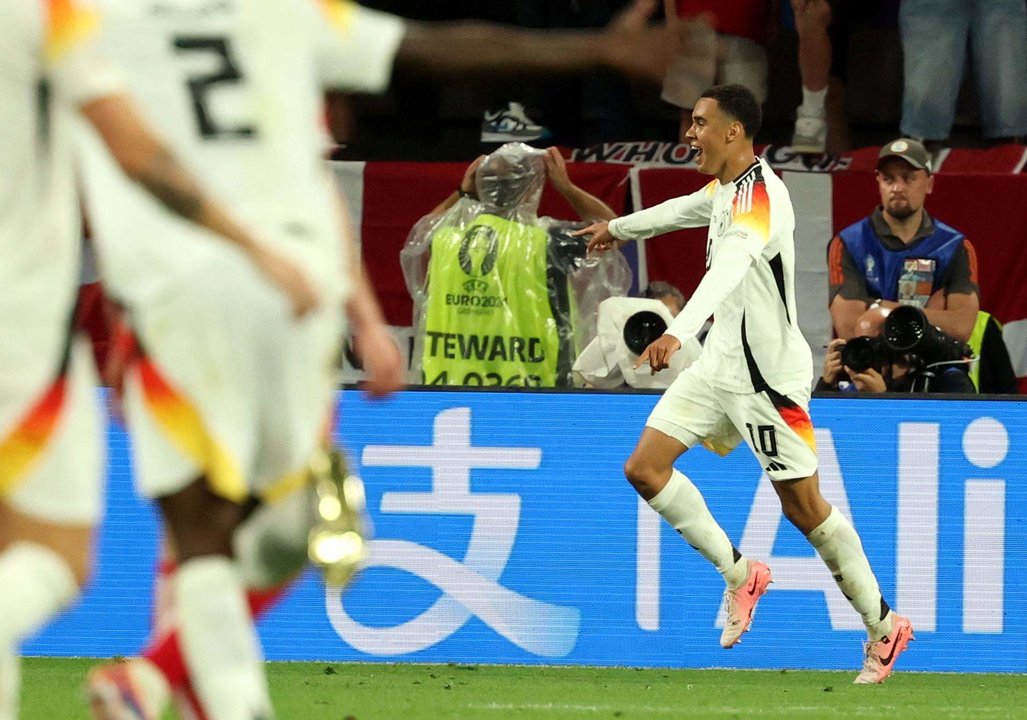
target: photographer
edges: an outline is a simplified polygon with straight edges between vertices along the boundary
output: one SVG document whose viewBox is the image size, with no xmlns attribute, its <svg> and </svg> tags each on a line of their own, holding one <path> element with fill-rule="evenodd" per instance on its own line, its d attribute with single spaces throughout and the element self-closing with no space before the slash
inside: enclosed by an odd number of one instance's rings
<svg viewBox="0 0 1027 720">
<path fill-rule="evenodd" d="M 916 308 L 906 307 L 891 311 L 886 308 L 873 308 L 862 315 L 854 326 L 858 335 L 851 340 L 835 339 L 828 345 L 823 372 L 815 390 L 871 393 L 894 392 L 927 393 L 972 393 L 977 392 L 967 373 L 973 356 L 967 346 L 929 323 L 922 311 Z"/>
</svg>

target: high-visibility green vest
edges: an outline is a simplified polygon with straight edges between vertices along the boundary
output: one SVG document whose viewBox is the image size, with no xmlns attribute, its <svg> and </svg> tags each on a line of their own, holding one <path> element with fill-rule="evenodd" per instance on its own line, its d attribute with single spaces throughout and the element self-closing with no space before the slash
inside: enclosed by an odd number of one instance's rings
<svg viewBox="0 0 1027 720">
<path fill-rule="evenodd" d="M 554 386 L 557 382 L 557 369 L 560 341 L 557 323 L 552 310 L 547 280 L 548 266 L 548 232 L 543 228 L 525 225 L 484 213 L 466 227 L 442 226 L 432 235 L 424 315 L 422 366 L 425 384 L 454 385 Z"/>
<path fill-rule="evenodd" d="M 989 313 L 979 310 L 974 327 L 968 340 L 968 344 L 973 352 L 978 361 L 971 364 L 969 374 L 975 388 L 980 392 L 980 360 L 982 353 L 984 338 L 989 322 L 992 317 Z M 999 332 L 1001 332 L 1002 324 L 995 320 Z"/>
</svg>

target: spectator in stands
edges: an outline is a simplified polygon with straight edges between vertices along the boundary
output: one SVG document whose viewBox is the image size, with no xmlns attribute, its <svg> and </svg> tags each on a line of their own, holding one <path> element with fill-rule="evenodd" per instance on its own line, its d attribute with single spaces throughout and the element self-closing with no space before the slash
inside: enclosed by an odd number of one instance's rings
<svg viewBox="0 0 1027 720">
<path fill-rule="evenodd" d="M 630 282 L 630 271 L 619 253 L 612 264 L 598 264 L 585 258 L 585 243 L 569 234 L 569 224 L 538 216 L 539 201 L 547 179 L 583 220 L 614 218 L 612 208 L 571 182 L 564 159 L 554 147 L 544 152 L 520 143 L 507 143 L 491 154 L 477 158 L 466 170 L 459 188 L 414 227 L 400 257 L 408 288 L 415 301 L 415 366 L 422 371 L 425 384 L 452 385 L 556 386 L 570 384 L 573 357 L 595 334 L 596 307 L 606 297 L 625 294 Z"/>
<path fill-rule="evenodd" d="M 968 42 L 972 53 L 983 133 L 986 138 L 1006 138 L 1027 136 L 1027 25 L 1027 5 L 1021 0 L 902 0 L 899 19 L 904 57 L 905 80 L 901 127 L 903 134 L 928 141 L 943 141 L 948 138 L 953 124 Z"/>
<path fill-rule="evenodd" d="M 819 392 L 834 391 L 853 393 L 913 392 L 946 393 L 973 393 L 977 391 L 967 372 L 970 363 L 940 361 L 934 366 L 935 358 L 925 359 L 914 353 L 892 351 L 882 339 L 885 321 L 891 311 L 887 308 L 875 307 L 866 311 L 856 322 L 856 337 L 850 340 L 838 338 L 829 343 L 821 377 L 814 389 Z"/>
<path fill-rule="evenodd" d="M 726 3 L 716 0 L 665 0 L 665 9 L 672 32 L 682 43 L 681 51 L 672 59 L 664 79 L 661 99 L 679 108 L 681 113 L 679 142 L 687 142 L 685 135 L 691 124 L 692 109 L 703 91 L 714 84 L 740 84 L 751 90 L 761 104 L 766 100 L 768 67 L 765 47 L 772 17 L 770 0 L 748 0 Z M 701 21 L 682 23 L 679 19 L 691 21 Z"/>
<path fill-rule="evenodd" d="M 976 256 L 972 245 L 962 233 L 931 217 L 923 206 L 934 185 L 930 155 L 923 145 L 915 140 L 904 138 L 888 143 L 880 152 L 876 173 L 881 202 L 871 215 L 841 231 L 830 243 L 828 253 L 830 289 L 829 306 L 835 332 L 842 340 L 855 337 L 855 322 L 868 308 L 876 306 L 892 308 L 907 304 L 923 308 L 930 322 L 961 341 L 968 341 L 974 329 L 979 309 Z"/>
<path fill-rule="evenodd" d="M 826 0 L 791 0 L 798 40 L 798 57 L 803 100 L 796 112 L 796 123 L 790 147 L 797 152 L 820 154 L 825 152 L 828 129 L 826 105 L 831 69 L 832 46 L 829 30 L 832 19 L 831 4 Z"/>
<path fill-rule="evenodd" d="M 863 0 L 859 3 L 836 0 L 791 0 L 790 5 L 798 38 L 798 58 L 803 100 L 796 112 L 796 120 L 791 146 L 797 152 L 815 154 L 844 152 L 850 147 L 849 131 L 844 109 L 845 82 L 847 75 L 850 34 L 856 31 L 894 26 L 896 21 L 895 0 Z"/>
<path fill-rule="evenodd" d="M 830 310 L 835 332 L 843 340 L 865 334 L 855 324 L 867 309 L 877 307 L 889 309 L 909 304 L 923 309 L 929 321 L 956 339 L 967 342 L 978 361 L 969 371 L 974 384 L 981 393 L 1017 393 L 1017 379 L 1002 335 L 1001 324 L 987 312 L 980 311 L 976 256 L 973 246 L 963 234 L 928 215 L 923 204 L 933 188 L 930 155 L 921 143 L 911 139 L 897 139 L 882 148 L 876 172 L 882 204 L 870 216 L 840 232 L 829 244 Z"/>
</svg>

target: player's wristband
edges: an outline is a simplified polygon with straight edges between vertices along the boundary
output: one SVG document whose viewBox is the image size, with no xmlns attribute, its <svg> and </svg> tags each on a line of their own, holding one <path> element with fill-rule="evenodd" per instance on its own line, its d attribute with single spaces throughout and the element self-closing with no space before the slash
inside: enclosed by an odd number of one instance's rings
<svg viewBox="0 0 1027 720">
<path fill-rule="evenodd" d="M 475 192 L 465 191 L 462 187 L 458 187 L 457 193 L 460 198 L 469 198 L 475 200 L 479 199 L 478 198 Z"/>
</svg>

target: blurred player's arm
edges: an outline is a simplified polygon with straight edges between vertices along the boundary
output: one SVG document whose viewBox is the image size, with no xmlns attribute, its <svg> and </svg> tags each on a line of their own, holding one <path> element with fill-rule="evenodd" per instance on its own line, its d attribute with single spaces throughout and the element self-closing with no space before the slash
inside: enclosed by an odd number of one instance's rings
<svg viewBox="0 0 1027 720">
<path fill-rule="evenodd" d="M 373 397 L 383 397 L 399 390 L 405 385 L 405 372 L 402 355 L 390 333 L 365 267 L 360 258 L 352 222 L 344 200 L 340 195 L 336 204 L 342 220 L 344 251 L 346 255 L 346 267 L 353 289 L 346 302 L 345 310 L 355 342 L 357 352 L 367 376 L 364 387 Z"/>
<path fill-rule="evenodd" d="M 406 71 L 446 75 L 471 72 L 492 76 L 526 72 L 543 73 L 570 73 L 605 68 L 656 83 L 662 82 L 671 46 L 667 27 L 650 25 L 649 20 L 656 7 L 656 0 L 635 0 L 604 28 L 595 30 L 534 30 L 477 21 L 434 23 L 409 22 L 396 56 L 397 66 Z"/>
<path fill-rule="evenodd" d="M 141 185 L 170 211 L 219 235 L 242 248 L 267 277 L 288 295 L 296 315 L 301 316 L 319 305 L 317 293 L 298 267 L 262 244 L 234 221 L 220 205 L 211 200 L 160 139 L 153 134 L 131 100 L 125 94 L 112 94 L 88 101 L 81 106 L 81 114 L 96 130 L 113 157 L 128 177 Z"/>
</svg>

